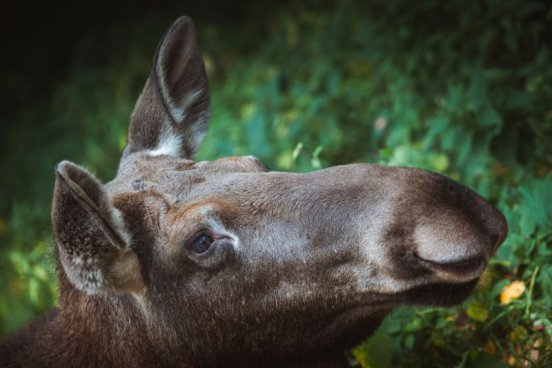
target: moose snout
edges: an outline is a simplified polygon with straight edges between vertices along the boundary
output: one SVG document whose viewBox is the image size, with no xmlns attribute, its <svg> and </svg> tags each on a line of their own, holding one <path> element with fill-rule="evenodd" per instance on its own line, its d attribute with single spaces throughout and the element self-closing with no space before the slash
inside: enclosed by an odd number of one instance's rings
<svg viewBox="0 0 552 368">
<path fill-rule="evenodd" d="M 434 273 L 442 280 L 452 282 L 466 282 L 477 278 L 483 273 L 490 258 L 504 241 L 507 234 L 507 223 L 502 213 L 495 209 L 491 204 L 474 192 L 458 184 L 447 181 L 448 199 L 443 201 L 437 208 L 433 208 L 418 220 L 413 235 L 416 248 L 413 255 L 421 265 Z"/>
</svg>

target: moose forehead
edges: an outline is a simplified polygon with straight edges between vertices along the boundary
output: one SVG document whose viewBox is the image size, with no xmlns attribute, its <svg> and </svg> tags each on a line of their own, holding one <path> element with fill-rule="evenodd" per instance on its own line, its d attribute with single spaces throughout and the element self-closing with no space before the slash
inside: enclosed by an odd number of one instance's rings
<svg viewBox="0 0 552 368">
<path fill-rule="evenodd" d="M 227 179 L 232 178 L 232 174 L 245 173 L 260 173 L 268 171 L 260 160 L 253 156 L 227 157 L 212 161 L 195 161 L 167 155 L 156 155 L 139 153 L 126 158 L 122 163 L 116 178 L 106 186 L 112 196 L 124 193 L 153 191 L 164 196 L 167 201 L 174 203 L 188 201 L 194 193 L 201 197 L 201 193 L 197 193 L 200 189 L 211 190 L 220 185 L 223 178 Z"/>
<path fill-rule="evenodd" d="M 404 226 L 414 225 L 409 219 L 413 221 L 419 217 L 425 217 L 434 212 L 443 215 L 447 212 L 464 217 L 471 205 L 476 207 L 479 198 L 463 195 L 469 190 L 440 175 L 415 169 L 390 167 L 366 164 L 341 166 L 306 174 L 297 174 L 278 172 L 267 173 L 266 167 L 255 156 L 226 157 L 211 161 L 195 161 L 168 155 L 157 155 L 150 152 L 131 154 L 122 160 L 117 177 L 105 187 L 112 198 L 120 194 L 134 193 L 153 194 L 160 196 L 169 204 L 182 204 L 215 199 L 233 202 L 239 202 L 241 198 L 249 204 L 261 202 L 254 200 L 256 195 L 264 195 L 268 192 L 281 195 L 280 201 L 284 202 L 295 192 L 304 196 L 305 190 L 317 196 L 317 203 L 321 198 L 336 203 L 341 198 L 353 198 L 362 196 L 362 201 L 366 205 L 366 196 L 370 197 L 370 203 L 379 205 L 373 207 L 374 214 L 380 210 L 391 211 L 400 218 Z M 316 192 L 325 194 L 319 196 Z"/>
</svg>

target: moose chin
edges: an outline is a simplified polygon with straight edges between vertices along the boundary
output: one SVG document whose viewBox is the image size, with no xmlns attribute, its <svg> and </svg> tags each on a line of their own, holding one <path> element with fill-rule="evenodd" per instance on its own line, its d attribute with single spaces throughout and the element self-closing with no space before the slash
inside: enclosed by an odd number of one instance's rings
<svg viewBox="0 0 552 368">
<path fill-rule="evenodd" d="M 55 167 L 52 220 L 59 291 L 59 308 L 46 313 L 0 345 L 0 367 L 178 367 L 284 366 L 323 367 L 346 366 L 343 351 L 374 331 L 388 312 L 396 307 L 414 305 L 449 306 L 462 302 L 476 285 L 489 260 L 506 236 L 507 226 L 503 215 L 476 193 L 446 177 L 420 169 L 363 164 L 345 165 L 302 174 L 270 171 L 254 156 L 232 157 L 200 162 L 192 160 L 207 131 L 210 109 L 208 84 L 193 22 L 184 16 L 174 22 L 159 44 L 148 79 L 131 116 L 128 143 L 120 159 L 117 175 L 105 185 L 84 168 L 65 160 Z"/>
</svg>

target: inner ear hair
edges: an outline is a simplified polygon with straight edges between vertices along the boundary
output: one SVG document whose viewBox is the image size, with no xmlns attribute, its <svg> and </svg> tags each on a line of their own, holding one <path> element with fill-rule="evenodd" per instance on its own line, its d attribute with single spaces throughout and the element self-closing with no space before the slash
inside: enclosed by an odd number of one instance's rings
<svg viewBox="0 0 552 368">
<path fill-rule="evenodd" d="M 111 202 L 100 181 L 85 169 L 65 160 L 57 166 L 52 216 L 54 235 L 60 262 L 67 277 L 74 286 L 88 294 L 110 291 L 129 292 L 127 291 L 139 292 L 144 286 L 138 259 L 131 247 L 131 240 L 120 212 Z"/>
<path fill-rule="evenodd" d="M 101 221 L 105 227 L 106 235 L 109 236 L 115 246 L 124 249 L 130 244 L 130 237 L 125 228 L 122 217 L 118 209 L 114 207 L 103 189 L 103 185 L 94 175 L 84 168 L 68 161 L 64 161 L 57 165 L 57 175 L 59 180 L 63 181 L 74 195 L 75 200 L 83 203 L 83 207 L 93 216 L 97 216 Z"/>
</svg>

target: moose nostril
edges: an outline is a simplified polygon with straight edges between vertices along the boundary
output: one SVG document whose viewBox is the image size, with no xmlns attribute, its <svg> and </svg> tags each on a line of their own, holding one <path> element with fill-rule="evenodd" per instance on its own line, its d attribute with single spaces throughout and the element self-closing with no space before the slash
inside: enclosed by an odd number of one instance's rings
<svg viewBox="0 0 552 368">
<path fill-rule="evenodd" d="M 450 275 L 459 280 L 470 279 L 477 277 L 483 272 L 486 266 L 486 257 L 482 256 L 475 256 L 467 258 L 455 260 L 437 261 L 422 258 L 416 255 L 416 258 L 427 268 L 438 273 Z"/>
<path fill-rule="evenodd" d="M 434 263 L 434 265 L 445 270 L 456 273 L 469 273 L 480 269 L 484 266 L 485 262 L 484 257 L 474 257 L 468 259 L 457 261 L 438 263 Z"/>
</svg>

